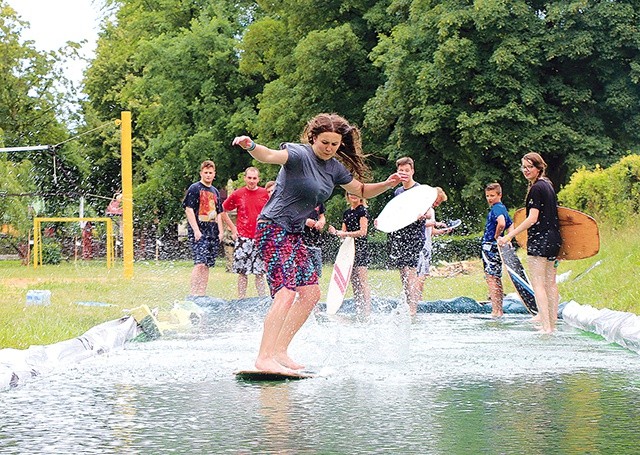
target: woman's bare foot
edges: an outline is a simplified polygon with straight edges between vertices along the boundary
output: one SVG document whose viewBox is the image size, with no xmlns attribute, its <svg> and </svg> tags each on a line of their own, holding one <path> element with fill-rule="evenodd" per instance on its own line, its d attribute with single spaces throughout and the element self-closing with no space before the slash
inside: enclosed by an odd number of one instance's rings
<svg viewBox="0 0 640 455">
<path fill-rule="evenodd" d="M 541 322 L 541 318 L 539 314 L 537 314 L 531 318 L 531 322 L 537 323 Z"/>
<path fill-rule="evenodd" d="M 504 316 L 504 313 L 502 312 L 496 313 L 498 312 L 494 313 L 492 311 L 491 316 L 493 318 L 500 318 Z"/>
<path fill-rule="evenodd" d="M 298 363 L 294 361 L 286 354 L 275 355 L 275 360 L 280 364 L 285 367 L 292 370 L 300 370 L 304 369 L 304 365 Z"/>
<path fill-rule="evenodd" d="M 295 373 L 292 369 L 288 368 L 272 358 L 266 359 L 258 359 L 255 363 L 255 367 L 260 371 L 283 374 L 291 374 Z"/>
</svg>

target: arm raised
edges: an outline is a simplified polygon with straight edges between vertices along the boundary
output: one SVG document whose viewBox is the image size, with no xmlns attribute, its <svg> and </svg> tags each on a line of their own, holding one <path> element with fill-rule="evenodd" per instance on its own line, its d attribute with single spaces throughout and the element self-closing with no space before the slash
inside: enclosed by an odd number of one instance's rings
<svg viewBox="0 0 640 455">
<path fill-rule="evenodd" d="M 288 153 L 287 149 L 274 150 L 262 145 L 257 144 L 248 136 L 239 136 L 233 139 L 232 145 L 239 146 L 250 153 L 252 157 L 259 161 L 264 163 L 284 165 L 288 159 Z"/>
</svg>

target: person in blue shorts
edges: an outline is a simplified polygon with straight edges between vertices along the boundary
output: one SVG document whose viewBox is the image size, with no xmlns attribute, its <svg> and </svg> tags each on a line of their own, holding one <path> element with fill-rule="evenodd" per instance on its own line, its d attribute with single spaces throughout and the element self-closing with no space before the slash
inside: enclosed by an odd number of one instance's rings
<svg viewBox="0 0 640 455">
<path fill-rule="evenodd" d="M 490 208 L 486 221 L 481 250 L 486 282 L 487 282 L 492 308 L 491 316 L 496 318 L 503 316 L 503 289 L 501 277 L 502 275 L 502 263 L 498 249 L 498 245 L 497 240 L 503 235 L 505 231 L 511 231 L 513 223 L 508 213 L 506 206 L 501 202 L 502 194 L 502 189 L 500 183 L 490 183 L 485 188 L 485 196 Z"/>
<path fill-rule="evenodd" d="M 283 143 L 278 150 L 257 144 L 248 136 L 238 136 L 231 142 L 249 152 L 257 161 L 281 165 L 276 181 L 276 189 L 259 216 L 257 230 L 258 243 L 267 269 L 267 279 L 274 301 L 265 319 L 263 334 L 255 367 L 259 370 L 277 373 L 290 374 L 304 366 L 291 359 L 288 353 L 289 344 L 311 313 L 321 296 L 317 273 L 311 263 L 307 249 L 302 239 L 302 231 L 308 215 L 318 204 L 327 201 L 336 186 L 365 198 L 371 198 L 395 186 L 404 179 L 396 172 L 381 183 L 363 183 L 352 176 L 352 172 L 361 179 L 366 177 L 369 172 L 364 160 L 359 129 L 337 114 L 322 113 L 316 116 L 308 122 L 302 134 L 301 143 Z"/>
<path fill-rule="evenodd" d="M 358 315 L 365 316 L 369 316 L 371 312 L 371 293 L 367 275 L 368 267 L 370 262 L 369 247 L 367 238 L 368 234 L 369 216 L 366 206 L 366 200 L 354 194 L 347 193 L 346 197 L 349 205 L 348 209 L 344 211 L 341 229 L 337 230 L 332 226 L 329 227 L 329 233 L 336 235 L 341 238 L 350 237 L 354 237 L 355 254 L 351 278 L 351 282 Z"/>
<path fill-rule="evenodd" d="M 548 334 L 554 332 L 557 320 L 559 297 L 556 281 L 557 259 L 562 242 L 560 232 L 557 205 L 557 197 L 551 181 L 546 177 L 547 164 L 537 152 L 531 152 L 524 155 L 521 161 L 521 171 L 529 183 L 525 204 L 527 218 L 512 231 L 498 240 L 498 245 L 503 245 L 520 233 L 527 230 L 527 251 L 531 282 L 538 311 L 538 318 L 542 325 L 541 332 Z"/>
<path fill-rule="evenodd" d="M 193 184 L 189 187 L 182 204 L 188 221 L 188 233 L 194 260 L 194 267 L 191 274 L 190 291 L 191 296 L 197 297 L 206 295 L 209 276 L 209 268 L 214 266 L 223 233 L 221 214 L 223 212 L 222 203 L 219 191 L 212 185 L 215 177 L 215 165 L 213 161 L 206 160 L 201 163 L 200 172 L 200 181 Z"/>
</svg>

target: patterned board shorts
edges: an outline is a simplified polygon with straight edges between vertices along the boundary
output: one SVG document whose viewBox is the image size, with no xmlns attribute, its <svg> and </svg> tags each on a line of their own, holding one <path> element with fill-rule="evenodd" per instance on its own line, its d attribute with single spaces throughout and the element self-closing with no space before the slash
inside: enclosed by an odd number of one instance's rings
<svg viewBox="0 0 640 455">
<path fill-rule="evenodd" d="M 483 261 L 485 274 L 492 276 L 498 277 L 502 277 L 502 262 L 499 253 L 498 249 L 497 242 L 482 242 L 482 259 Z"/>
<path fill-rule="evenodd" d="M 267 278 L 272 298 L 283 287 L 295 291 L 298 286 L 318 285 L 318 276 L 313 265 L 301 234 L 287 233 L 283 227 L 273 222 L 266 222 L 262 221 L 257 223 L 257 245 L 265 265 Z"/>
<path fill-rule="evenodd" d="M 265 273 L 264 263 L 260 254 L 259 248 L 254 239 L 238 236 L 235 242 L 233 256 L 233 262 L 232 271 L 235 273 L 246 275 L 250 274 L 261 275 Z"/>
</svg>

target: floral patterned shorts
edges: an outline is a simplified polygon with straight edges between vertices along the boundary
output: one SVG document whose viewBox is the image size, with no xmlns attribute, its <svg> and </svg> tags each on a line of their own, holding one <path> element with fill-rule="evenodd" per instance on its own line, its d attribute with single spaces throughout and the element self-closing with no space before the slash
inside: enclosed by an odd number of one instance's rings
<svg viewBox="0 0 640 455">
<path fill-rule="evenodd" d="M 269 285 L 272 298 L 283 287 L 295 291 L 298 286 L 318 285 L 318 276 L 313 265 L 308 251 L 302 239 L 302 234 L 288 233 L 282 226 L 270 221 L 258 221 L 256 234 L 256 241 L 266 268 L 267 281 Z"/>
</svg>

